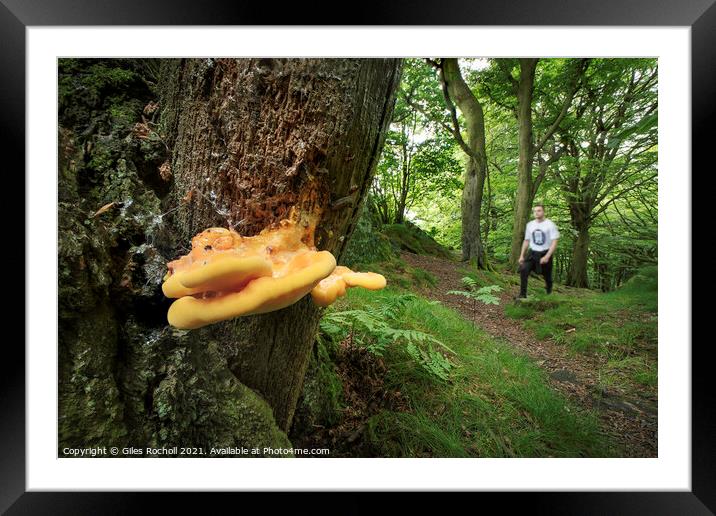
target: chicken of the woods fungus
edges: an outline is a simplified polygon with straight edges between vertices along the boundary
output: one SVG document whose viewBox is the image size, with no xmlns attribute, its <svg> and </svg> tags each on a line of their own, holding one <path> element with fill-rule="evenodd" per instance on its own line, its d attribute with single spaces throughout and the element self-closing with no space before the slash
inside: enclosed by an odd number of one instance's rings
<svg viewBox="0 0 716 516">
<path fill-rule="evenodd" d="M 294 221 L 283 220 L 274 228 L 266 228 L 256 236 L 243 237 L 233 230 L 224 228 L 210 228 L 193 237 L 191 250 L 188 254 L 168 263 L 168 270 L 162 288 L 165 297 L 176 298 L 168 310 L 168 324 L 180 329 L 195 329 L 206 325 L 241 316 L 264 313 L 284 308 L 296 302 L 310 292 L 315 303 L 325 307 L 344 295 L 347 287 L 359 286 L 373 290 L 382 289 L 386 284 L 385 278 L 379 274 L 354 272 L 344 266 L 337 266 L 334 256 L 329 251 L 317 251 L 313 244 L 312 235 Z"/>
</svg>

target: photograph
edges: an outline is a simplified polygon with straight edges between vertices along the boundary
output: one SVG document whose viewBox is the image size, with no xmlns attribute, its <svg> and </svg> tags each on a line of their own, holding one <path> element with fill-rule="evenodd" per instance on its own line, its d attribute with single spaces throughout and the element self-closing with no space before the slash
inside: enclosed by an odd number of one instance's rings
<svg viewBox="0 0 716 516">
<path fill-rule="evenodd" d="M 56 59 L 57 157 L 57 203 L 57 235 L 57 343 L 44 351 L 57 354 L 57 459 L 171 458 L 659 458 L 658 414 L 659 57 L 597 57 L 566 54 L 562 57 L 449 56 L 401 57 L 60 57 Z M 659 235 L 669 248 L 671 226 Z"/>
</svg>

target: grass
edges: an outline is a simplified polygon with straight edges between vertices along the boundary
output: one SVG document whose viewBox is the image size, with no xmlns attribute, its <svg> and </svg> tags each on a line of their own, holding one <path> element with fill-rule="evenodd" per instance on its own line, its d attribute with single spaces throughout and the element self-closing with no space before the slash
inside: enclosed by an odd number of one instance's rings
<svg viewBox="0 0 716 516">
<path fill-rule="evenodd" d="M 359 262 L 352 264 L 352 268 L 357 271 L 372 271 L 381 273 L 386 277 L 388 284 L 398 287 L 405 290 L 413 291 L 428 287 L 435 287 L 439 280 L 430 272 L 421 268 L 410 266 L 402 258 L 391 258 L 391 259 L 374 263 L 365 263 Z"/>
<path fill-rule="evenodd" d="M 387 347 L 382 355 L 387 367 L 386 388 L 400 391 L 409 401 L 410 410 L 405 412 L 382 411 L 368 421 L 366 437 L 376 457 L 584 457 L 619 456 L 619 452 L 607 437 L 600 433 L 595 414 L 576 407 L 549 386 L 546 374 L 527 358 L 475 327 L 453 310 L 417 295 L 401 305 L 397 317 L 402 328 L 416 330 L 430 334 L 454 351 L 450 359 L 454 365 L 447 381 L 437 378 L 411 359 L 404 346 L 396 343 Z M 363 310 L 377 305 L 388 306 L 404 293 L 398 289 L 388 288 L 377 293 L 354 288 L 331 310 Z"/>
<path fill-rule="evenodd" d="M 599 372 L 600 382 L 607 386 L 628 389 L 634 385 L 655 390 L 657 382 L 657 268 L 645 268 L 619 289 L 608 293 L 580 290 L 579 295 L 563 293 L 547 296 L 538 292 L 532 294 L 527 301 L 505 306 L 505 316 L 524 320 L 524 326 L 541 339 L 551 338 L 570 349 L 573 353 L 597 353 L 606 356 L 606 366 Z"/>
</svg>

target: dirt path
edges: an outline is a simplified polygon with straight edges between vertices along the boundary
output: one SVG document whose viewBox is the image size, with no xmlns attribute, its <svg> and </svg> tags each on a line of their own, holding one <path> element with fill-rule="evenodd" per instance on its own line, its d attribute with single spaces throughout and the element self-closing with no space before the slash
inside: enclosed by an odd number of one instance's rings
<svg viewBox="0 0 716 516">
<path fill-rule="evenodd" d="M 464 290 L 458 263 L 442 259 L 404 252 L 400 255 L 409 265 L 429 271 L 438 278 L 438 285 L 422 293 L 456 309 L 488 333 L 527 354 L 542 368 L 548 372 L 551 385 L 582 406 L 598 411 L 604 432 L 610 435 L 623 446 L 627 457 L 657 457 L 657 417 L 656 404 L 652 401 L 604 390 L 598 386 L 597 375 L 606 363 L 606 358 L 598 354 L 570 354 L 568 350 L 550 339 L 540 340 L 522 326 L 521 321 L 505 317 L 504 305 L 512 302 L 518 290 L 502 292 L 500 306 L 480 304 L 474 311 L 472 302 L 461 296 L 446 294 L 451 290 Z"/>
</svg>

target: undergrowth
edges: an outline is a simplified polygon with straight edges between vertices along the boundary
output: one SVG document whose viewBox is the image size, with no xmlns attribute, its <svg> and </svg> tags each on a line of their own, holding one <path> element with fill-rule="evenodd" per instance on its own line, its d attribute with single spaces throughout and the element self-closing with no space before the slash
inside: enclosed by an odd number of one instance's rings
<svg viewBox="0 0 716 516">
<path fill-rule="evenodd" d="M 607 437 L 600 433 L 595 415 L 573 405 L 560 394 L 549 387 L 545 373 L 527 358 L 480 330 L 453 310 L 437 302 L 391 288 L 378 292 L 353 289 L 326 313 L 321 324 L 321 338 L 334 341 L 350 339 L 380 355 L 387 366 L 386 388 L 400 391 L 409 401 L 409 411 L 383 410 L 368 421 L 365 438 L 374 456 L 399 457 L 546 457 L 614 456 L 619 454 Z"/>
<path fill-rule="evenodd" d="M 655 391 L 657 384 L 657 272 L 655 267 L 643 269 L 620 288 L 607 293 L 582 290 L 578 296 L 569 294 L 536 295 L 523 302 L 505 306 L 505 313 L 508 317 L 524 320 L 524 326 L 541 339 L 550 338 L 575 353 L 595 353 L 605 355 L 606 367 L 597 373 L 603 386 L 628 389 L 631 383 Z"/>
</svg>

